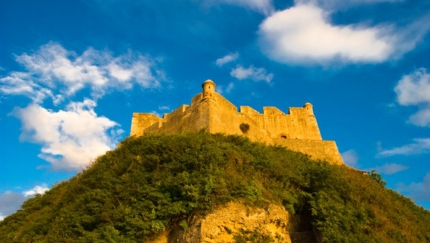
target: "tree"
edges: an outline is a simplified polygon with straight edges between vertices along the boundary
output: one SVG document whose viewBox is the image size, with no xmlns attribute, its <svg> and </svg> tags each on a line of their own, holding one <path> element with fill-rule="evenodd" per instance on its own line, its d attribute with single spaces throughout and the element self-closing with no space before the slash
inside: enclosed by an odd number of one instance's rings
<svg viewBox="0 0 430 243">
<path fill-rule="evenodd" d="M 382 178 L 382 177 L 378 172 L 377 174 L 376 170 L 372 170 L 369 172 L 367 172 L 368 175 L 377 182 L 384 187 L 386 184 L 386 183 Z"/>
</svg>

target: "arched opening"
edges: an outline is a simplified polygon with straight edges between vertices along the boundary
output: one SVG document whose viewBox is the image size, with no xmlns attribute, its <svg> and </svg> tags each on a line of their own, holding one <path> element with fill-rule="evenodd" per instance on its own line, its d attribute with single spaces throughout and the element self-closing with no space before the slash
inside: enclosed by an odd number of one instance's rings
<svg viewBox="0 0 430 243">
<path fill-rule="evenodd" d="M 288 138 L 287 134 L 281 133 L 279 136 L 279 138 L 283 139 L 287 139 Z"/>
</svg>

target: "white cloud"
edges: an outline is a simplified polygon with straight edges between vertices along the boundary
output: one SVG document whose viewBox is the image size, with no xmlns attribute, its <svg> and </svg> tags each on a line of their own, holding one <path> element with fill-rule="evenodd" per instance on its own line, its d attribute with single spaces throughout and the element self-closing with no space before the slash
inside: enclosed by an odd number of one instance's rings
<svg viewBox="0 0 430 243">
<path fill-rule="evenodd" d="M 272 0 L 218 0 L 220 1 L 212 0 L 207 0 L 214 3 L 222 2 L 228 4 L 236 5 L 251 9 L 252 10 L 260 12 L 264 14 L 269 14 L 273 11 L 273 7 Z"/>
<path fill-rule="evenodd" d="M 420 109 L 416 113 L 410 116 L 408 122 L 415 125 L 420 126 L 430 126 L 430 74 L 428 74 L 426 69 L 420 68 L 409 74 L 403 76 L 397 84 L 394 90 L 397 95 L 397 101 L 400 105 L 405 106 L 416 106 Z"/>
<path fill-rule="evenodd" d="M 3 221 L 5 217 L 5 215 L 4 217 L 1 213 L 0 216 L 0 221 Z"/>
<path fill-rule="evenodd" d="M 430 108 L 423 108 L 411 116 L 410 117 L 408 121 L 408 122 L 417 126 L 425 127 L 430 125 Z"/>
<path fill-rule="evenodd" d="M 350 166 L 355 167 L 359 164 L 357 164 L 359 158 L 357 154 L 353 149 L 346 151 L 341 154 L 342 158 L 345 163 L 346 164 Z"/>
<path fill-rule="evenodd" d="M 391 58 L 395 58 L 415 47 L 416 44 L 427 31 L 429 27 L 423 18 L 402 31 L 396 29 L 391 25 L 368 27 L 363 24 L 349 25 L 335 25 L 331 23 L 329 17 L 331 13 L 311 3 L 307 4 L 298 4 L 288 9 L 274 13 L 263 21 L 259 28 L 259 33 L 260 45 L 263 51 L 270 58 L 282 63 L 308 64 L 313 63 L 326 65 L 332 62 L 355 63 L 379 63 L 387 60 Z"/>
<path fill-rule="evenodd" d="M 429 153 L 430 151 L 430 138 L 419 138 L 412 140 L 415 142 L 410 144 L 404 145 L 400 147 L 389 149 L 380 149 L 379 154 L 380 156 L 384 156 L 405 155 L 409 155 L 416 154 Z"/>
<path fill-rule="evenodd" d="M 413 72 L 402 77 L 397 84 L 394 89 L 397 95 L 396 99 L 398 104 L 402 106 L 415 106 L 419 109 L 417 112 L 409 117 L 408 122 L 414 125 L 424 127 L 430 127 L 430 75 L 425 68 L 419 68 Z M 428 153 L 430 152 L 430 138 L 416 138 L 413 143 L 407 144 L 396 148 L 388 149 L 380 149 L 379 155 L 383 156 L 404 155 Z"/>
<path fill-rule="evenodd" d="M 59 102 L 66 96 L 71 96 L 86 87 L 91 87 L 93 97 L 97 98 L 102 96 L 110 89 L 118 89 L 120 90 L 129 89 L 135 84 L 139 85 L 146 88 L 159 86 L 158 76 L 163 76 L 162 72 L 154 68 L 155 63 L 148 58 L 141 55 L 130 52 L 126 54 L 115 57 L 108 52 L 104 51 L 99 51 L 89 48 L 80 55 L 68 50 L 56 43 L 51 42 L 40 47 L 38 51 L 32 54 L 25 53 L 16 57 L 16 61 L 20 63 L 27 70 L 24 72 L 11 72 L 8 76 L 0 78 L 0 92 L 7 94 L 19 95 L 26 95 L 36 102 L 40 102 L 47 97 L 51 97 L 55 102 Z"/>
<path fill-rule="evenodd" d="M 401 192 L 405 193 L 409 195 L 413 198 L 418 201 L 429 201 L 430 199 L 430 172 L 428 172 L 424 177 L 422 182 L 417 183 L 413 182 L 408 185 L 406 185 L 403 183 L 399 183 L 397 186 L 397 190 Z"/>
<path fill-rule="evenodd" d="M 0 79 L 0 92 L 9 95 L 24 95 L 28 97 L 34 101 L 34 102 L 38 103 L 42 102 L 45 98 L 50 97 L 55 100 L 55 98 L 51 91 L 51 90 L 42 87 L 31 80 L 31 76 L 27 73 L 19 72 L 14 72 L 7 76 Z"/>
<path fill-rule="evenodd" d="M 239 54 L 237 53 L 230 53 L 225 56 L 216 60 L 215 63 L 216 65 L 220 67 L 223 66 L 223 65 L 236 60 L 239 56 Z"/>
<path fill-rule="evenodd" d="M 47 191 L 50 189 L 44 184 L 42 185 L 38 185 L 29 190 L 23 192 L 23 194 L 25 197 L 34 196 L 37 194 L 41 194 L 42 195 Z"/>
<path fill-rule="evenodd" d="M 88 165 L 98 156 L 115 147 L 119 134 L 123 131 L 118 128 L 117 123 L 106 118 L 97 116 L 94 110 L 96 103 L 91 100 L 87 99 L 82 102 L 73 102 L 69 104 L 65 110 L 54 111 L 48 110 L 36 104 L 32 104 L 25 108 L 15 108 L 12 114 L 22 120 L 22 133 L 20 139 L 30 141 L 43 145 L 39 157 L 51 163 L 54 169 L 80 170 L 84 168 Z"/>
<path fill-rule="evenodd" d="M 383 165 L 375 167 L 374 169 L 380 173 L 385 174 L 394 174 L 408 169 L 409 167 L 400 164 L 392 163 L 387 163 Z"/>
<path fill-rule="evenodd" d="M 240 80 L 247 79 L 251 79 L 255 81 L 266 81 L 268 84 L 273 78 L 273 74 L 271 73 L 268 74 L 266 70 L 263 68 L 255 68 L 255 67 L 251 65 L 250 67 L 246 68 L 240 65 L 237 65 L 236 68 L 232 69 L 230 73 L 231 76 L 236 78 Z"/>
<path fill-rule="evenodd" d="M 403 76 L 398 83 L 394 89 L 397 95 L 397 100 L 399 104 L 407 106 L 410 105 L 417 105 L 425 103 L 430 103 L 430 76 L 424 68 L 420 68 L 409 74 Z"/>
</svg>

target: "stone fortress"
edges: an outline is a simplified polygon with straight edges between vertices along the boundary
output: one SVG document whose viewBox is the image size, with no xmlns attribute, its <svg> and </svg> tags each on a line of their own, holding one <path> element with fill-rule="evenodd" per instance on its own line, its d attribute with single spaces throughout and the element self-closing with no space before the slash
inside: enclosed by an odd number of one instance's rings
<svg viewBox="0 0 430 243">
<path fill-rule="evenodd" d="M 198 94 L 192 98 L 191 105 L 182 105 L 178 108 L 169 114 L 165 114 L 162 118 L 150 113 L 133 113 L 130 136 L 143 136 L 146 134 L 172 134 L 188 132 L 197 132 L 203 129 L 204 130 L 211 133 L 222 133 L 232 135 L 243 135 L 254 141 L 262 142 L 267 144 L 280 145 L 292 150 L 304 153 L 309 155 L 314 159 L 325 160 L 333 164 L 343 164 L 342 158 L 334 141 L 322 140 L 318 125 L 313 112 L 313 108 L 310 103 L 306 103 L 302 108 L 290 107 L 287 115 L 276 107 L 264 107 L 262 114 L 248 106 L 240 106 L 240 110 L 221 95 L 215 91 L 216 85 L 213 81 L 207 80 L 202 84 L 203 92 Z"/>
</svg>

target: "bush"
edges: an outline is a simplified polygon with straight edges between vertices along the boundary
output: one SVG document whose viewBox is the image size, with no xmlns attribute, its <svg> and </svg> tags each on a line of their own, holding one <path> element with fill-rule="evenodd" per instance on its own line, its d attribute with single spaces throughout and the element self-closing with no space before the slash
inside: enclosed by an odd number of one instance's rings
<svg viewBox="0 0 430 243">
<path fill-rule="evenodd" d="M 249 124 L 245 123 L 241 123 L 239 127 L 242 132 L 242 133 L 247 134 L 247 132 L 248 132 L 250 128 Z"/>
</svg>

